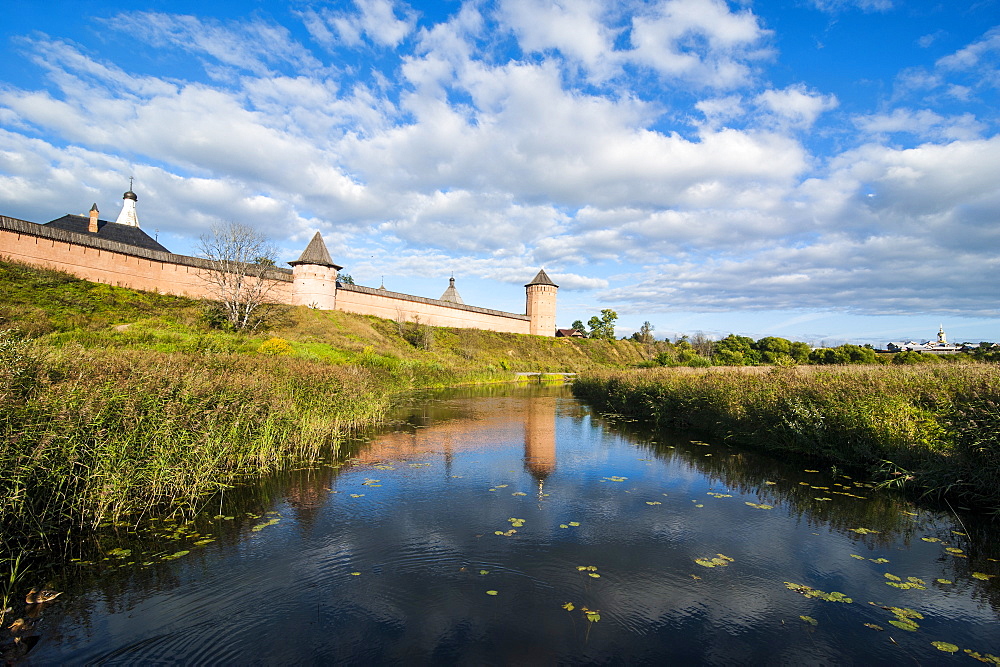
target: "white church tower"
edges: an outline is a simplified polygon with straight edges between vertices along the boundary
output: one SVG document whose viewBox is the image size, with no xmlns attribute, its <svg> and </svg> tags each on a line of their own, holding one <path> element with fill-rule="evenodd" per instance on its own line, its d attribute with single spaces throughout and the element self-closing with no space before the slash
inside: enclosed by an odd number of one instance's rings
<svg viewBox="0 0 1000 667">
<path fill-rule="evenodd" d="M 130 189 L 123 194 L 123 205 L 115 224 L 127 225 L 138 228 L 139 224 L 136 208 L 137 196 L 132 190 L 132 183 L 133 179 L 130 178 Z"/>
</svg>

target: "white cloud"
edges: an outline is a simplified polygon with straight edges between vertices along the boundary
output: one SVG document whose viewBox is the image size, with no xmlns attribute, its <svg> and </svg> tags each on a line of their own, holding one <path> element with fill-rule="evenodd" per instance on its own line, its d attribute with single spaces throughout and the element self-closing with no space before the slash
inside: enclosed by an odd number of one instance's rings
<svg viewBox="0 0 1000 667">
<path fill-rule="evenodd" d="M 928 109 L 916 110 L 898 108 L 889 113 L 854 118 L 855 124 L 866 133 L 878 135 L 882 134 L 903 133 L 913 134 L 926 139 L 977 139 L 987 129 L 986 125 L 980 122 L 969 112 L 956 117 L 944 117 Z"/>
<path fill-rule="evenodd" d="M 858 9 L 864 12 L 886 12 L 891 10 L 895 7 L 893 0 L 811 0 L 813 6 L 821 11 L 833 13 L 839 12 L 851 9 Z"/>
<path fill-rule="evenodd" d="M 837 106 L 838 102 L 834 95 L 824 95 L 815 91 L 810 91 L 802 84 L 796 84 L 780 90 L 770 89 L 763 92 L 756 97 L 754 102 L 777 120 L 779 126 L 785 124 L 798 129 L 808 129 L 813 125 L 820 114 Z"/>
<path fill-rule="evenodd" d="M 583 65 L 594 79 L 603 80 L 615 73 L 617 66 L 613 46 L 617 31 L 601 21 L 602 14 L 607 10 L 607 4 L 595 0 L 503 0 L 500 5 L 499 13 L 515 32 L 521 47 L 526 53 L 558 50 L 564 56 Z"/>
<path fill-rule="evenodd" d="M 682 79 L 700 86 L 712 88 L 730 88 L 747 83 L 752 75 L 749 63 L 772 56 L 763 44 L 771 34 L 748 9 L 734 13 L 725 2 L 718 0 L 664 0 L 654 5 L 647 14 L 635 16 L 632 20 L 631 41 L 633 48 L 627 55 L 630 60 L 652 68 L 664 76 Z"/>
<path fill-rule="evenodd" d="M 307 9 L 299 13 L 311 37 L 320 44 L 329 49 L 335 48 L 341 44 L 352 47 L 361 45 L 365 38 L 379 46 L 391 48 L 396 47 L 413 32 L 417 18 L 415 13 L 407 6 L 387 0 L 354 0 L 355 12 L 342 12 L 324 8 L 319 10 Z"/>
<path fill-rule="evenodd" d="M 180 48 L 193 53 L 210 56 L 223 65 L 237 68 L 261 75 L 269 73 L 273 65 L 286 63 L 298 68 L 321 69 L 321 63 L 309 52 L 291 38 L 288 29 L 279 25 L 259 20 L 224 22 L 187 15 L 177 15 L 154 12 L 126 12 L 104 21 L 110 28 L 138 39 L 148 41 L 151 46 Z"/>
</svg>

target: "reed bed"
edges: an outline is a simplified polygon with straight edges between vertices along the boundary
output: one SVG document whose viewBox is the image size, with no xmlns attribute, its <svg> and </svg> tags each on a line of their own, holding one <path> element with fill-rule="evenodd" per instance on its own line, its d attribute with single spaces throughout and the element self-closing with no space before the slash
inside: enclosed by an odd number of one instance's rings
<svg viewBox="0 0 1000 667">
<path fill-rule="evenodd" d="M 0 527 L 4 541 L 58 541 L 63 535 L 155 511 L 197 504 L 197 499 L 251 475 L 262 474 L 290 463 L 335 454 L 339 440 L 354 429 L 376 422 L 389 406 L 392 394 L 413 384 L 413 368 L 397 374 L 363 365 L 337 366 L 284 357 L 181 354 L 131 350 L 97 350 L 73 346 L 56 349 L 0 336 Z"/>
<path fill-rule="evenodd" d="M 1000 509 L 1000 369 L 994 364 L 966 364 L 930 367 L 862 366 L 779 368 L 767 369 L 660 369 L 584 373 L 573 386 L 574 393 L 609 411 L 644 419 L 663 427 L 696 429 L 736 443 L 777 452 L 791 452 L 812 456 L 834 464 L 863 468 L 886 483 L 919 489 L 924 493 L 962 498 L 983 508 Z"/>
</svg>

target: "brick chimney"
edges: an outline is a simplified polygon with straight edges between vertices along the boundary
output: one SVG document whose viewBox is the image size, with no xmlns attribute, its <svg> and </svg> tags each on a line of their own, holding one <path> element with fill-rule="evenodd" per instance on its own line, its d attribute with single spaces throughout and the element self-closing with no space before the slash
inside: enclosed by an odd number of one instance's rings
<svg viewBox="0 0 1000 667">
<path fill-rule="evenodd" d="M 95 202 L 89 212 L 89 221 L 88 232 L 93 233 L 98 233 L 98 219 L 99 211 Z"/>
</svg>

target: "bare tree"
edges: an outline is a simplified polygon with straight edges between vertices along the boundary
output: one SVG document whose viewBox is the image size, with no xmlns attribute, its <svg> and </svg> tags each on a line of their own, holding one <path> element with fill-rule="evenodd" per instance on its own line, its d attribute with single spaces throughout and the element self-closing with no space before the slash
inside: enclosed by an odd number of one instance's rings
<svg viewBox="0 0 1000 667">
<path fill-rule="evenodd" d="M 218 302 L 226 322 L 236 331 L 253 331 L 262 324 L 272 304 L 270 295 L 277 285 L 276 281 L 267 278 L 268 272 L 274 269 L 277 250 L 269 240 L 250 226 L 232 221 L 213 225 L 209 234 L 200 236 L 199 252 L 211 265 L 203 274 L 213 298 Z"/>
</svg>

